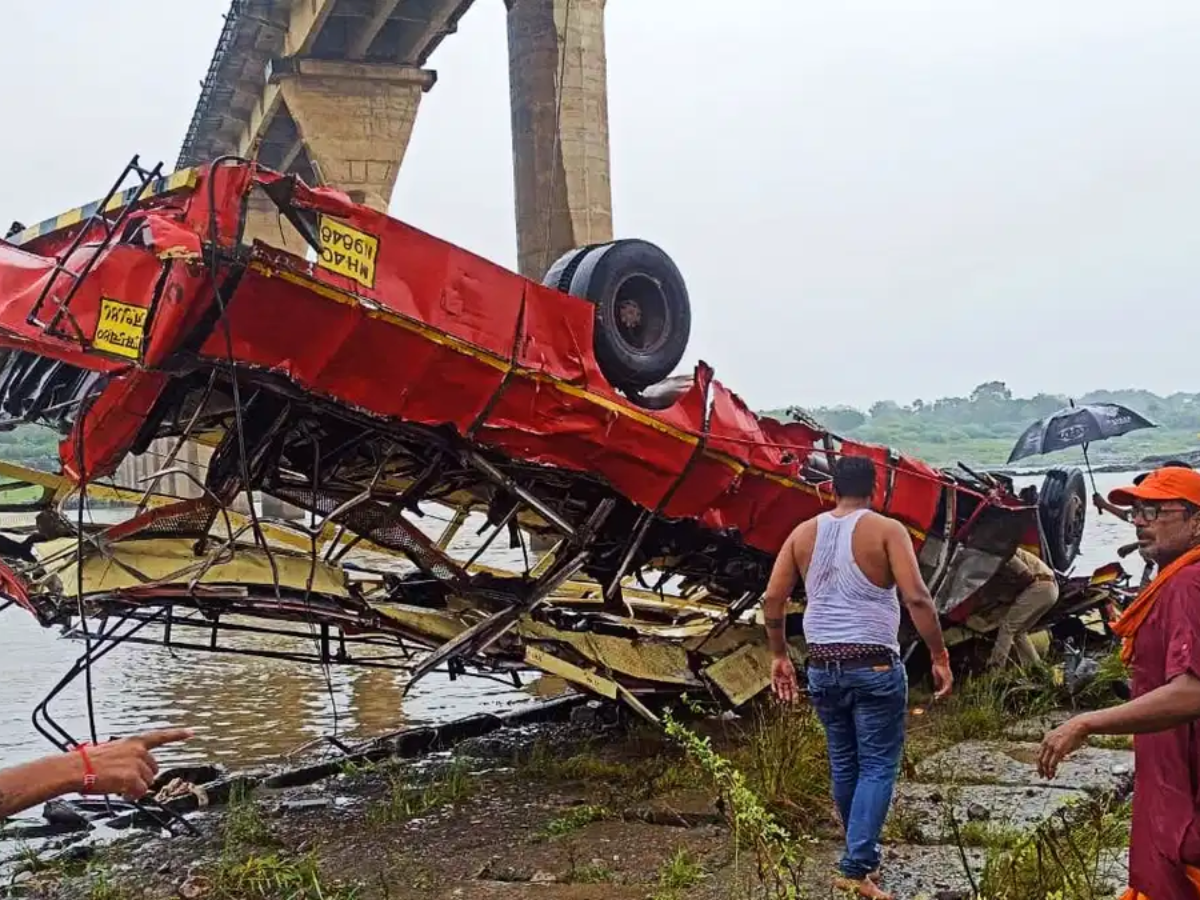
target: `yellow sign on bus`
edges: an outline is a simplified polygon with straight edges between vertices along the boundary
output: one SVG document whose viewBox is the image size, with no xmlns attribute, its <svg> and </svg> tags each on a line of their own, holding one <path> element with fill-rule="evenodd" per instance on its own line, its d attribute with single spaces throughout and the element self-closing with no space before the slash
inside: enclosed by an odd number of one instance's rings
<svg viewBox="0 0 1200 900">
<path fill-rule="evenodd" d="M 102 297 L 97 327 L 93 340 L 94 349 L 132 359 L 138 359 L 141 353 L 148 310 L 142 307 Z"/>
<path fill-rule="evenodd" d="M 374 288 L 376 264 L 380 239 L 323 214 L 320 218 L 320 234 L 321 250 L 318 264 L 327 270 L 350 278 L 367 288 Z"/>
</svg>

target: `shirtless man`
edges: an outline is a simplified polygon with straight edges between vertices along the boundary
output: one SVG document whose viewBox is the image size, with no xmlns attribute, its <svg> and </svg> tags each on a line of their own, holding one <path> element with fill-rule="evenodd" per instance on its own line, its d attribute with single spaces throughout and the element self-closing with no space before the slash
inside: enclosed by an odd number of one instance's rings
<svg viewBox="0 0 1200 900">
<path fill-rule="evenodd" d="M 890 806 L 904 743 L 907 704 L 907 680 L 898 642 L 901 596 L 914 624 L 931 652 L 936 698 L 949 694 L 953 680 L 935 606 L 920 571 L 911 538 L 902 523 L 869 510 L 876 479 L 874 463 L 862 457 L 843 457 L 832 467 L 836 508 L 798 526 L 786 540 L 778 556 L 766 591 L 764 616 L 771 653 L 773 690 L 782 701 L 795 702 L 799 695 L 796 673 L 788 653 L 784 630 L 784 608 L 800 578 L 806 587 L 804 629 L 808 651 L 807 685 L 809 698 L 825 729 L 833 779 L 834 800 L 846 832 L 846 846 L 834 887 L 856 891 L 862 897 L 886 900 L 891 897 L 874 883 L 880 860 L 879 840 Z"/>
</svg>

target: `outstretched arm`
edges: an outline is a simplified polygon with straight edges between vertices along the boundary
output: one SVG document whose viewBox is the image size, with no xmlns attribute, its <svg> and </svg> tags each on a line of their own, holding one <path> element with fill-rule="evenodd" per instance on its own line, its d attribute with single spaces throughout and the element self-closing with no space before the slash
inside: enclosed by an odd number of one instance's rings
<svg viewBox="0 0 1200 900">
<path fill-rule="evenodd" d="M 49 756 L 24 764 L 0 770 L 0 817 L 7 817 L 23 811 L 60 795 L 83 789 L 84 770 L 82 759 L 78 753 L 65 753 Z"/>
<path fill-rule="evenodd" d="M 1131 518 L 1129 509 L 1116 506 L 1110 502 L 1098 492 L 1093 494 L 1093 502 L 1099 513 L 1108 512 L 1121 519 L 1128 522 Z"/>
<path fill-rule="evenodd" d="M 150 751 L 164 744 L 186 739 L 192 733 L 183 729 L 165 729 L 88 747 L 83 750 L 52 755 L 24 764 L 0 770 L 0 818 L 10 816 L 71 791 L 120 794 L 131 800 L 136 800 L 147 793 L 158 771 L 158 765 Z M 87 775 L 94 775 L 94 783 L 87 785 L 84 780 Z"/>
</svg>

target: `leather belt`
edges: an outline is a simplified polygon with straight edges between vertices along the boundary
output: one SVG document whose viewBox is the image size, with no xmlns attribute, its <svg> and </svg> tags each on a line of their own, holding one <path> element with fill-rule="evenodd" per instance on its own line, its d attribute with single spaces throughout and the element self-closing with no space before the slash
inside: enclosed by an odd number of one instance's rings
<svg viewBox="0 0 1200 900">
<path fill-rule="evenodd" d="M 853 670 L 868 668 L 879 669 L 890 669 L 898 663 L 895 657 L 887 654 L 874 654 L 870 655 L 845 659 L 815 660 L 809 660 L 807 664 L 809 668 Z"/>
</svg>

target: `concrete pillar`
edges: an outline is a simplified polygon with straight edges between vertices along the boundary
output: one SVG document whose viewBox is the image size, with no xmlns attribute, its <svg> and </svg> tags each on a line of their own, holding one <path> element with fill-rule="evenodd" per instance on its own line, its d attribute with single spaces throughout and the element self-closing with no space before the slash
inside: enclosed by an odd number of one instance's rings
<svg viewBox="0 0 1200 900">
<path fill-rule="evenodd" d="M 538 280 L 554 260 L 573 247 L 612 240 L 604 15 L 605 0 L 508 0 L 508 40 L 519 272 Z"/>
<path fill-rule="evenodd" d="M 352 199 L 385 213 L 411 135 L 421 97 L 437 80 L 434 72 L 409 66 L 362 63 L 292 57 L 274 63 L 270 80 L 279 84 L 283 102 L 294 121 L 314 169 L 323 183 L 347 192 Z"/>
<path fill-rule="evenodd" d="M 270 199 L 255 191 L 248 200 L 242 242 L 249 245 L 257 240 L 272 247 L 286 251 L 305 259 L 310 249 L 306 242 Z"/>
<path fill-rule="evenodd" d="M 407 66 L 289 57 L 272 62 L 271 82 L 278 85 L 284 106 L 295 122 L 302 144 L 320 183 L 345 191 L 355 201 L 386 213 L 411 134 L 422 95 L 436 83 L 435 72 Z M 257 240 L 301 257 L 309 256 L 308 244 L 265 196 L 253 196 L 248 204 L 243 240 L 247 243 Z M 263 515 L 293 519 L 304 515 L 301 509 L 270 497 L 261 497 Z"/>
<path fill-rule="evenodd" d="M 554 260 L 574 247 L 612 240 L 604 15 L 605 0 L 506 0 L 510 90 L 519 272 L 538 281 Z M 543 552 L 551 548 L 557 538 L 534 535 L 531 541 L 532 550 Z"/>
<path fill-rule="evenodd" d="M 151 486 L 149 479 L 156 471 L 166 466 L 168 456 L 175 442 L 176 438 L 164 438 L 152 442 L 146 452 L 138 456 L 130 456 L 123 460 L 112 480 L 117 486 L 136 491 L 144 491 Z M 169 467 L 184 469 L 202 482 L 211 452 L 209 448 L 189 442 L 182 447 Z M 181 475 L 172 474 L 162 477 L 153 487 L 155 492 L 181 498 L 195 498 L 203 493 L 195 482 Z"/>
</svg>

